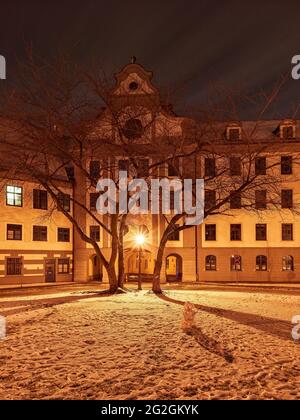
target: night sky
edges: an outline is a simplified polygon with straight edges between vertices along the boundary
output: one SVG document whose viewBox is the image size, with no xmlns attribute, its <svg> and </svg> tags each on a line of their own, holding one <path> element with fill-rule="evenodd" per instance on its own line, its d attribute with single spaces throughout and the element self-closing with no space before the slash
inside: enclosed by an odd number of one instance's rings
<svg viewBox="0 0 300 420">
<path fill-rule="evenodd" d="M 211 88 L 217 84 L 247 92 L 254 93 L 262 89 L 267 91 L 282 75 L 291 72 L 291 56 L 300 54 L 300 0 L 235 1 L 231 0 L 210 1 L 200 0 L 119 0 L 62 0 L 58 1 L 0 0 L 0 53 L 7 58 L 7 77 L 12 76 L 16 60 L 24 58 L 24 44 L 32 44 L 35 52 L 49 59 L 59 52 L 67 52 L 76 61 L 88 65 L 94 62 L 100 63 L 107 73 L 114 73 L 128 63 L 132 55 L 137 56 L 137 62 L 154 72 L 154 81 L 159 87 L 175 90 L 183 108 L 204 108 L 207 95 L 211 95 Z M 289 77 L 278 102 L 276 112 L 287 115 L 299 101 L 300 81 L 294 81 Z M 250 107 L 245 107 L 243 118 L 250 117 Z"/>
</svg>

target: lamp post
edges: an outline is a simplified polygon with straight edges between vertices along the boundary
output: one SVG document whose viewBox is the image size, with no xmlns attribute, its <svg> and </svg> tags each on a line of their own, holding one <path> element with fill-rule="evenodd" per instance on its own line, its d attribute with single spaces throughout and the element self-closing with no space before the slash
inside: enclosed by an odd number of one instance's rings
<svg viewBox="0 0 300 420">
<path fill-rule="evenodd" d="M 140 233 L 136 235 L 135 240 L 136 244 L 138 247 L 138 290 L 142 290 L 142 286 L 141 271 L 141 263 L 142 251 L 142 247 L 145 242 L 145 236 L 142 234 Z"/>
</svg>

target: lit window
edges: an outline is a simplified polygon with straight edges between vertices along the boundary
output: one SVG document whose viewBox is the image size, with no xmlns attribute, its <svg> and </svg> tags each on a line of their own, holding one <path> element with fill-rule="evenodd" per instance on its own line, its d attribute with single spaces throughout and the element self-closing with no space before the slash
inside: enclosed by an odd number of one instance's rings
<svg viewBox="0 0 300 420">
<path fill-rule="evenodd" d="M 282 260 L 282 270 L 285 271 L 294 271 L 294 257 L 292 256 L 284 256 Z"/>
<path fill-rule="evenodd" d="M 22 207 L 22 187 L 13 186 L 9 186 L 9 184 L 6 188 L 6 204 L 9 206 L 13 206 Z"/>
<path fill-rule="evenodd" d="M 234 255 L 232 256 L 231 257 L 231 271 L 241 271 L 242 269 L 242 257 L 238 255 Z"/>
<path fill-rule="evenodd" d="M 58 274 L 69 274 L 70 270 L 70 260 L 68 259 L 58 259 Z"/>
<path fill-rule="evenodd" d="M 205 263 L 206 271 L 216 271 L 216 265 L 217 261 L 216 256 L 212 255 L 208 255 L 207 257 L 206 255 Z"/>
<path fill-rule="evenodd" d="M 22 225 L 12 224 L 8 224 L 7 227 L 7 240 L 22 240 Z"/>
<path fill-rule="evenodd" d="M 267 257 L 263 255 L 260 255 L 256 257 L 256 271 L 267 271 Z"/>
</svg>

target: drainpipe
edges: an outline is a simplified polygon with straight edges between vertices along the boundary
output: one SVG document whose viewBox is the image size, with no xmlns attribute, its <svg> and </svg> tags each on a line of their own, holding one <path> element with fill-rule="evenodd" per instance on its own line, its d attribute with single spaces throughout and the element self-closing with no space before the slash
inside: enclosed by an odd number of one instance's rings
<svg viewBox="0 0 300 420">
<path fill-rule="evenodd" d="M 196 225 L 194 226 L 195 242 L 195 264 L 196 278 L 196 282 L 198 282 L 200 281 L 199 276 L 199 271 L 198 252 L 198 226 Z M 197 154 L 195 154 L 194 161 L 194 178 L 196 181 L 197 177 Z"/>
<path fill-rule="evenodd" d="M 76 226 L 72 225 L 72 257 L 73 261 L 72 268 L 72 282 L 75 282 L 75 264 L 76 266 L 75 257 L 75 245 L 76 247 L 75 240 L 75 227 Z M 74 178 L 72 181 L 72 192 L 73 198 L 75 197 L 75 193 L 76 183 L 75 172 L 74 174 Z M 75 204 L 73 200 L 72 212 L 73 210 L 73 217 L 75 217 Z"/>
</svg>

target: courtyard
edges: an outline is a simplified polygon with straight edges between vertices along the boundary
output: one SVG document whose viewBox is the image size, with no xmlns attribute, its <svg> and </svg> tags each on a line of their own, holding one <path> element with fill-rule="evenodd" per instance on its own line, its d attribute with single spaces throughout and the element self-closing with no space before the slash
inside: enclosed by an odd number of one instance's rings
<svg viewBox="0 0 300 420">
<path fill-rule="evenodd" d="M 292 339 L 292 317 L 300 313 L 299 296 L 295 294 L 216 290 L 167 290 L 161 298 L 146 291 L 107 296 L 97 294 L 96 290 L 78 287 L 52 291 L 40 290 L 38 295 L 27 292 L 16 295 L 12 292 L 0 298 L 0 314 L 7 318 L 7 337 L 0 341 L 0 399 L 211 399 L 300 399 L 300 343 Z M 183 304 L 186 300 L 198 305 L 194 329 L 187 335 L 181 328 Z"/>
</svg>

